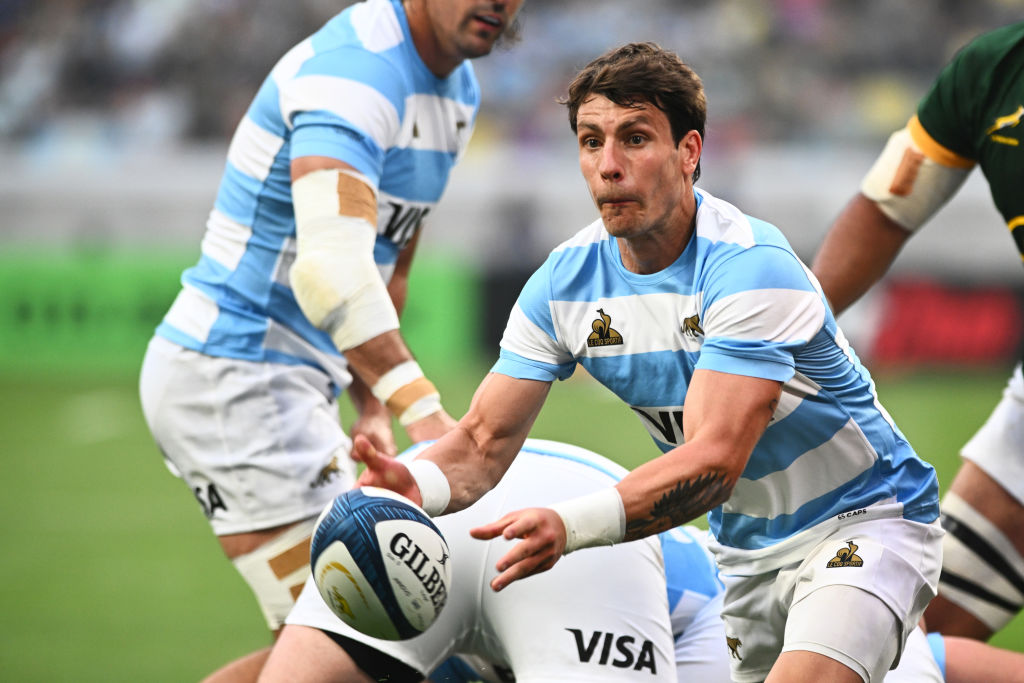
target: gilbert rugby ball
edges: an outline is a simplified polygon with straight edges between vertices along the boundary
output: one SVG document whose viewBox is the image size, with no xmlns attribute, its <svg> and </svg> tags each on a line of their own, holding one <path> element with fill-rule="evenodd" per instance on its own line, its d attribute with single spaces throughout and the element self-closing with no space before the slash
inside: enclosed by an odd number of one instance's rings
<svg viewBox="0 0 1024 683">
<path fill-rule="evenodd" d="M 333 612 L 345 623 L 364 634 L 386 640 L 403 640 L 419 635 L 436 620 L 447 600 L 451 578 L 451 565 L 448 546 L 442 534 L 422 508 L 397 493 L 377 487 L 360 487 L 338 496 L 320 515 L 311 542 L 311 569 L 320 593 Z"/>
</svg>

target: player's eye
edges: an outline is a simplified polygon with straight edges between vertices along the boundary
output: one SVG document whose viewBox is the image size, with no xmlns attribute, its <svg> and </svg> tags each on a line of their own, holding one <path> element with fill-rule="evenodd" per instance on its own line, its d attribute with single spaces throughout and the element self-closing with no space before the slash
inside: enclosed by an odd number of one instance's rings
<svg viewBox="0 0 1024 683">
<path fill-rule="evenodd" d="M 599 146 L 599 142 L 596 138 L 592 137 L 588 137 L 581 140 L 581 146 L 590 149 L 595 149 Z"/>
<path fill-rule="evenodd" d="M 645 140 L 645 136 L 638 134 L 633 134 L 629 136 L 629 140 L 630 144 L 638 145 L 642 144 Z"/>
</svg>

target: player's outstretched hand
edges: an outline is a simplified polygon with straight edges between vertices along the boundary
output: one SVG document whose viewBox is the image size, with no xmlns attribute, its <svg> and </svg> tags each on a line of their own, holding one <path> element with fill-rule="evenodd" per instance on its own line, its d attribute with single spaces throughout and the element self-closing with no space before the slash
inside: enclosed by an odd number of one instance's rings
<svg viewBox="0 0 1024 683">
<path fill-rule="evenodd" d="M 513 546 L 495 565 L 499 573 L 489 584 L 496 593 L 514 581 L 548 570 L 562 557 L 566 544 L 566 532 L 561 517 L 551 508 L 528 508 L 509 513 L 495 522 L 471 529 L 470 535 L 481 540 L 489 540 L 501 536 L 508 540 L 519 538 L 523 540 Z"/>
<path fill-rule="evenodd" d="M 418 505 L 422 505 L 422 498 L 418 488 L 407 467 L 398 460 L 380 452 L 365 435 L 360 434 L 353 439 L 352 458 L 363 463 L 367 466 L 356 482 L 356 486 L 374 486 L 391 490 L 409 499 Z"/>
</svg>

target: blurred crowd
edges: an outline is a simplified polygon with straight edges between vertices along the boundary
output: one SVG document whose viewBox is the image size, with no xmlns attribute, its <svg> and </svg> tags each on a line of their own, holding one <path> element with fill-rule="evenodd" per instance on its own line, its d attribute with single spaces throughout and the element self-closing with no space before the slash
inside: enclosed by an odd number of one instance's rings
<svg viewBox="0 0 1024 683">
<path fill-rule="evenodd" d="M 478 129 L 478 146 L 499 139 L 525 145 L 567 136 L 564 112 L 555 104 L 575 70 L 608 47 L 635 40 L 653 40 L 676 51 L 703 76 L 709 99 L 709 142 L 721 150 L 757 143 L 876 142 L 904 121 L 941 66 L 961 44 L 979 32 L 1020 18 L 1023 0 L 575 0 L 528 0 L 521 15 L 522 40 L 476 63 L 485 102 Z M 195 141 L 225 143 L 268 69 L 283 52 L 349 3 L 343 0 L 1 0 L 0 5 L 0 140 L 28 150 L 94 145 L 123 149 L 158 148 Z"/>
</svg>

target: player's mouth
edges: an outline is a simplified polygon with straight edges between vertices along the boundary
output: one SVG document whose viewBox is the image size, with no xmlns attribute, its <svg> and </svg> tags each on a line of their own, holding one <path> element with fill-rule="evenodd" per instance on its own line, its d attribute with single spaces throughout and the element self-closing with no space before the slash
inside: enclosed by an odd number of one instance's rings
<svg viewBox="0 0 1024 683">
<path fill-rule="evenodd" d="M 626 197 L 603 197 L 598 199 L 598 203 L 599 207 L 620 208 L 636 201 L 634 199 Z"/>
<path fill-rule="evenodd" d="M 504 28 L 505 22 L 501 15 L 492 13 L 481 13 L 472 15 L 473 22 L 480 28 L 487 30 L 499 32 Z"/>
</svg>

